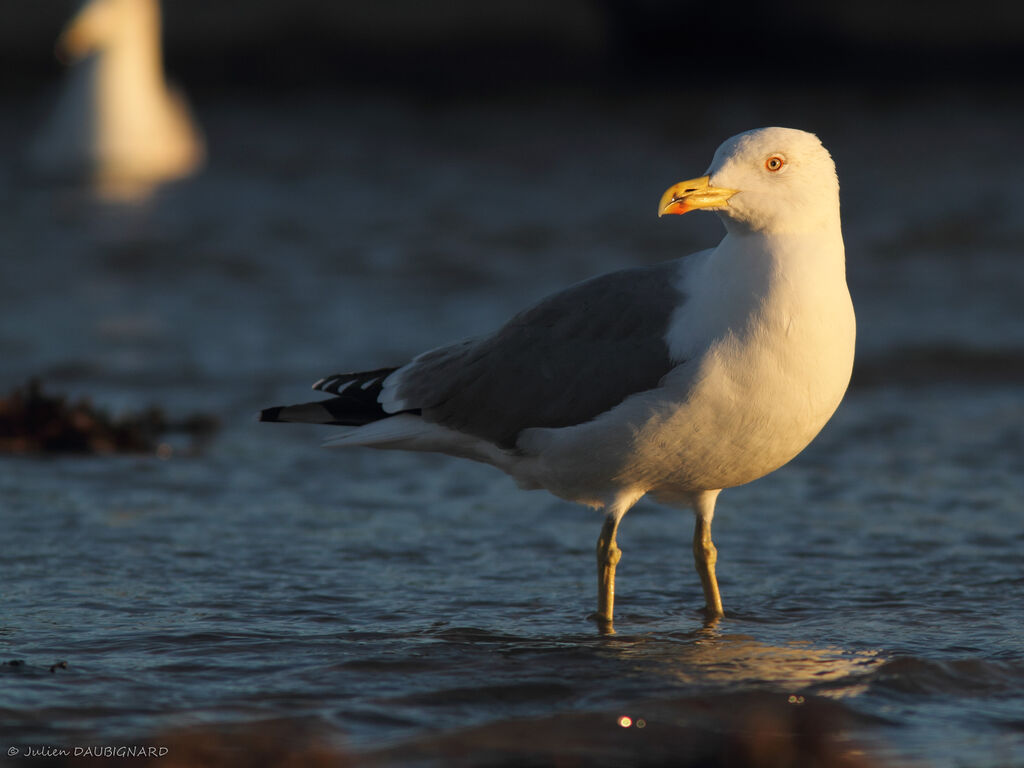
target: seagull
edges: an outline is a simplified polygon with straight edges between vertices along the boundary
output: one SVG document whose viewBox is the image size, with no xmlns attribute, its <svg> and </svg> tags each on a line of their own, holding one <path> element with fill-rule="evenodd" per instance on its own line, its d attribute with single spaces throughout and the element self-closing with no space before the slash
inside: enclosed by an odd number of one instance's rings
<svg viewBox="0 0 1024 768">
<path fill-rule="evenodd" d="M 493 333 L 428 351 L 401 366 L 327 376 L 312 386 L 330 399 L 263 410 L 260 421 L 329 424 L 348 428 L 326 444 L 438 452 L 490 464 L 512 476 L 523 489 L 544 489 L 561 498 L 603 510 L 605 518 L 598 540 L 598 623 L 612 628 L 616 568 L 621 556 L 615 537 L 623 515 L 645 495 L 695 512 L 693 552 L 705 599 L 704 614 L 712 623 L 724 615 L 715 569 L 718 555 L 710 534 L 719 491 L 754 481 L 788 463 L 810 443 L 837 409 L 850 381 L 855 347 L 855 314 L 846 282 L 838 183 L 833 159 L 814 134 L 790 128 L 768 127 L 740 133 L 719 146 L 705 175 L 670 186 L 659 201 L 658 215 L 715 210 L 727 232 L 717 247 L 658 264 L 615 271 L 576 284 L 525 309 Z"/>
<path fill-rule="evenodd" d="M 198 169 L 204 160 L 204 144 L 183 96 L 167 84 L 164 76 L 160 37 L 161 21 L 159 0 L 88 0 L 65 26 L 55 46 L 60 58 L 74 64 L 60 93 L 53 113 L 30 148 L 29 162 L 41 176 L 88 180 L 103 198 L 124 202 L 144 198 L 157 184 L 186 176 Z"/>
</svg>

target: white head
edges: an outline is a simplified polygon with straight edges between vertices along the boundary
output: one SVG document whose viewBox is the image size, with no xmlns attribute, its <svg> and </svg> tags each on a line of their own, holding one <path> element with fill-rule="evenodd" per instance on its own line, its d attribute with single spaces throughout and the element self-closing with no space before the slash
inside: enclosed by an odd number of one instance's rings
<svg viewBox="0 0 1024 768">
<path fill-rule="evenodd" d="M 838 183 L 832 158 L 814 134 L 790 128 L 768 127 L 744 132 L 725 141 L 717 150 L 705 176 L 674 185 L 663 196 L 659 213 L 683 213 L 698 208 L 718 211 L 729 231 L 774 233 L 814 231 L 839 227 L 839 206 Z"/>
<path fill-rule="evenodd" d="M 160 6 L 158 0 L 87 0 L 66 26 L 57 43 L 58 52 L 61 58 L 71 61 L 77 61 L 92 53 L 124 47 L 146 46 L 159 48 L 160 24 Z"/>
</svg>

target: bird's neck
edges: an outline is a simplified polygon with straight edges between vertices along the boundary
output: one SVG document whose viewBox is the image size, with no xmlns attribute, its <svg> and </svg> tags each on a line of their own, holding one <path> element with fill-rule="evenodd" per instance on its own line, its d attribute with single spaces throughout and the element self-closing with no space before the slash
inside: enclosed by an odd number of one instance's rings
<svg viewBox="0 0 1024 768">
<path fill-rule="evenodd" d="M 119 98 L 129 101 L 141 102 L 138 108 L 143 108 L 152 93 L 162 91 L 164 84 L 159 18 L 143 19 L 131 30 L 131 34 L 122 34 L 99 54 L 99 76 L 104 95 L 110 98 Z"/>
<path fill-rule="evenodd" d="M 738 228 L 729 229 L 718 251 L 725 258 L 751 261 L 751 268 L 756 263 L 772 269 L 786 271 L 797 270 L 817 272 L 821 269 L 839 270 L 845 274 L 845 252 L 841 229 L 837 219 L 834 224 L 792 231 L 755 231 Z"/>
<path fill-rule="evenodd" d="M 763 300 L 789 296 L 801 296 L 803 301 L 811 301 L 813 297 L 840 294 L 846 290 L 845 257 L 841 232 L 837 228 L 829 232 L 814 232 L 763 234 L 739 234 L 729 232 L 712 255 L 707 266 L 713 281 L 743 295 L 758 296 Z"/>
</svg>

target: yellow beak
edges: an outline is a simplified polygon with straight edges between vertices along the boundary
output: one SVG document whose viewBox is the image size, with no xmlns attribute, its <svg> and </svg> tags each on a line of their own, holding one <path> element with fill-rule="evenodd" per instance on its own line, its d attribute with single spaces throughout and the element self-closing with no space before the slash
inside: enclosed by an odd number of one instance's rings
<svg viewBox="0 0 1024 768">
<path fill-rule="evenodd" d="M 711 209 L 725 207 L 730 197 L 736 194 L 737 190 L 718 188 L 710 186 L 710 176 L 705 176 L 698 178 L 684 181 L 674 185 L 664 192 L 659 203 L 659 217 L 665 214 L 683 214 L 696 209 Z"/>
</svg>

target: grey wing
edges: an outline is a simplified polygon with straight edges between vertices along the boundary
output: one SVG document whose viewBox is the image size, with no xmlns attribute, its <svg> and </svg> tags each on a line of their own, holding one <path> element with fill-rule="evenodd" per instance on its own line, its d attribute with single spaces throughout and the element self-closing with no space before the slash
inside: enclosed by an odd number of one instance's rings
<svg viewBox="0 0 1024 768">
<path fill-rule="evenodd" d="M 420 409 L 424 419 L 489 440 L 503 447 L 513 447 L 521 430 L 532 427 L 564 427 L 586 422 L 615 406 L 631 394 L 656 387 L 676 363 L 670 360 L 664 337 L 673 311 L 684 299 L 674 286 L 678 261 L 615 272 L 579 283 L 519 314 L 494 334 L 425 353 L 395 374 L 391 396 L 405 408 Z"/>
</svg>

